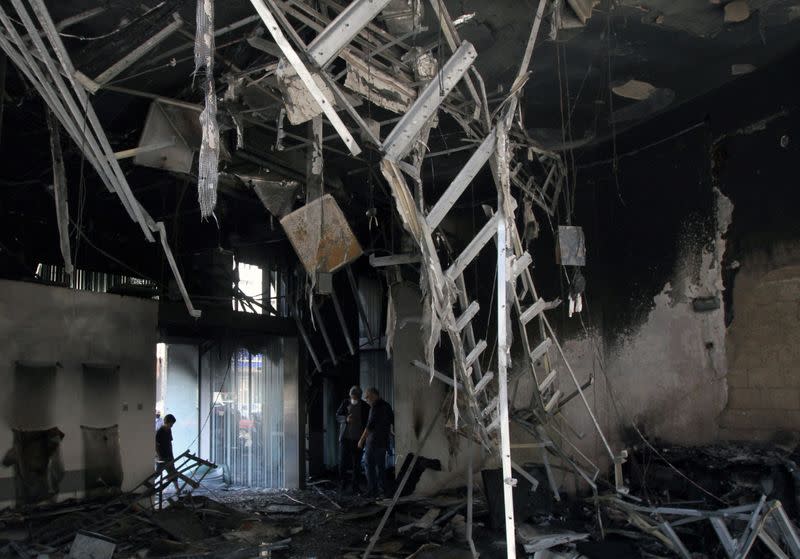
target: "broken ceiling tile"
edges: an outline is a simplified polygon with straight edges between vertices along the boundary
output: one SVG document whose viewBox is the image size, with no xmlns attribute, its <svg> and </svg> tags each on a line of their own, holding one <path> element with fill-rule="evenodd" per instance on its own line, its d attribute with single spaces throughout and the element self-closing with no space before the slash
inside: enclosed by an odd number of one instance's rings
<svg viewBox="0 0 800 559">
<path fill-rule="evenodd" d="M 558 250 L 556 253 L 557 263 L 564 266 L 585 266 L 586 262 L 586 254 L 585 237 L 582 227 L 576 226 L 560 226 L 558 228 Z"/>
<path fill-rule="evenodd" d="M 268 211 L 274 216 L 278 218 L 282 218 L 291 212 L 295 201 L 300 190 L 300 185 L 297 181 L 287 180 L 278 181 L 274 180 L 268 180 L 263 176 L 254 176 L 237 174 L 236 176 L 246 184 L 252 187 L 261 202 Z"/>
<path fill-rule="evenodd" d="M 307 272 L 312 275 L 321 272 L 333 272 L 358 258 L 362 253 L 362 249 L 337 202 L 330 194 L 326 194 L 282 218 L 281 223 L 294 249 Z"/>
<path fill-rule="evenodd" d="M 727 23 L 737 23 L 745 21 L 750 17 L 750 9 L 746 0 L 736 0 L 725 5 L 724 12 L 724 21 Z"/>
<path fill-rule="evenodd" d="M 641 101 L 650 97 L 657 89 L 651 84 L 647 82 L 631 79 L 623 84 L 611 88 L 615 94 L 625 98 Z"/>
<path fill-rule="evenodd" d="M 521 524 L 517 526 L 516 536 L 518 542 L 523 544 L 524 548 L 527 553 L 532 553 L 544 551 L 557 546 L 588 539 L 590 535 L 589 533 L 579 533 L 568 530 L 553 528 L 534 527 L 529 524 Z"/>
<path fill-rule="evenodd" d="M 322 109 L 308 90 L 292 66 L 284 58 L 280 58 L 276 72 L 278 86 L 281 91 L 285 105 L 287 118 L 292 125 L 297 125 L 308 121 L 318 115 L 322 114 Z M 333 94 L 320 76 L 311 71 L 314 81 L 326 99 L 330 102 L 331 106 L 336 106 Z"/>
<path fill-rule="evenodd" d="M 404 114 L 410 107 L 416 98 L 416 93 L 410 84 L 406 84 L 396 77 L 369 65 L 356 57 L 350 56 L 347 59 L 347 72 L 344 86 L 354 92 L 362 96 L 376 105 L 399 114 Z"/>
<path fill-rule="evenodd" d="M 748 74 L 756 70 L 756 66 L 751 64 L 731 64 L 731 75 L 735 76 L 740 75 Z"/>
<path fill-rule="evenodd" d="M 421 26 L 424 15 L 424 3 L 420 0 L 391 0 L 388 6 L 382 11 L 381 18 L 386 25 L 389 32 L 395 35 L 402 35 L 417 29 Z"/>
</svg>

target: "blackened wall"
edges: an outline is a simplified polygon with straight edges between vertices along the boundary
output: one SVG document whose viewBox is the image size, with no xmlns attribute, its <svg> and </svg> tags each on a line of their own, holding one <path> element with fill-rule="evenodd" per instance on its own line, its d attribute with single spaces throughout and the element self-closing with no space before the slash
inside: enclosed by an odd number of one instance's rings
<svg viewBox="0 0 800 559">
<path fill-rule="evenodd" d="M 632 425 L 657 438 L 680 443 L 700 443 L 722 438 L 751 439 L 773 437 L 778 430 L 795 430 L 800 421 L 798 383 L 793 378 L 800 360 L 797 352 L 800 286 L 800 228 L 794 212 L 798 202 L 796 171 L 798 144 L 791 135 L 800 122 L 797 72 L 787 71 L 800 61 L 800 51 L 733 82 L 727 86 L 642 125 L 600 147 L 577 154 L 578 179 L 576 224 L 586 226 L 588 253 L 586 272 L 589 313 L 583 317 L 588 330 L 565 328 L 568 350 L 583 377 L 594 374 L 596 381 L 589 396 L 606 431 L 619 446 L 639 443 Z M 579 429 L 592 433 L 592 427 L 577 403 L 567 411 Z M 596 437 L 581 444 L 594 455 L 600 454 Z"/>
</svg>

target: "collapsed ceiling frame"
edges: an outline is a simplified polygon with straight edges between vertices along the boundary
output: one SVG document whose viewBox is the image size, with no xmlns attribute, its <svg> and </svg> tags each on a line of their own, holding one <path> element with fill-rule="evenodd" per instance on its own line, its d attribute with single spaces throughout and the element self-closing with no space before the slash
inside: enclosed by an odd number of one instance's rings
<svg viewBox="0 0 800 559">
<path fill-rule="evenodd" d="M 29 0 L 33 18 L 21 0 L 11 0 L 16 14 L 28 33 L 27 37 L 35 48 L 35 53 L 20 35 L 4 8 L 0 7 L 0 21 L 5 31 L 0 33 L 0 47 L 35 88 L 58 120 L 95 169 L 109 191 L 116 193 L 131 219 L 139 224 L 146 239 L 154 243 L 154 232 L 159 235 L 161 245 L 190 315 L 196 318 L 201 317 L 201 311 L 194 308 L 166 238 L 164 223 L 154 221 L 133 195 L 103 128 L 85 91 L 80 83 L 68 52 L 43 0 Z M 48 47 L 42 37 L 47 37 Z M 34 23 L 35 18 L 39 26 Z"/>
</svg>

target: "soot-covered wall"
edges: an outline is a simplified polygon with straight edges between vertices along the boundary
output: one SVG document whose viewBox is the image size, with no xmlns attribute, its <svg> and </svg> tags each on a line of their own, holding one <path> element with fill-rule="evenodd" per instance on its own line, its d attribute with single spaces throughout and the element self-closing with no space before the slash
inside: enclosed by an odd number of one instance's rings
<svg viewBox="0 0 800 559">
<path fill-rule="evenodd" d="M 723 236 L 729 220 L 730 204 L 724 195 L 714 189 L 709 156 L 710 135 L 703 125 L 670 140 L 620 159 L 615 173 L 611 165 L 604 163 L 580 169 L 577 196 L 578 211 L 572 222 L 585 228 L 588 252 L 584 275 L 587 281 L 584 312 L 569 319 L 564 304 L 551 313 L 569 361 L 581 383 L 593 376 L 594 384 L 587 391 L 587 399 L 615 453 L 638 442 L 633 425 L 637 425 L 646 435 L 682 443 L 705 443 L 717 437 L 716 419 L 726 403 L 724 310 L 721 301 L 721 259 L 724 252 Z M 611 461 L 580 398 L 574 398 L 563 410 L 574 431 L 587 434 L 577 445 L 605 470 Z M 575 388 L 567 373 L 558 376 L 562 393 L 570 394 Z M 557 482 L 569 487 L 571 476 L 559 473 Z M 566 366 L 557 358 L 554 367 L 566 373 Z M 644 146 L 649 142 L 640 138 L 633 145 Z"/>
<path fill-rule="evenodd" d="M 800 122 L 797 100 L 800 87 L 795 72 L 786 71 L 798 63 L 800 52 L 787 57 L 618 137 L 615 167 L 611 147 L 579 154 L 577 224 L 587 226 L 588 262 L 586 270 L 589 311 L 583 317 L 587 330 L 562 317 L 567 350 L 580 377 L 597 379 L 588 395 L 608 436 L 620 447 L 641 442 L 633 426 L 652 437 L 679 444 L 703 443 L 721 439 L 765 439 L 800 425 L 800 384 L 795 373 L 800 362 L 796 341 L 800 335 L 800 224 L 795 214 L 799 200 L 796 173 L 800 144 L 792 134 Z M 567 413 L 578 431 L 594 431 L 579 403 L 571 403 Z M 589 436 L 581 443 L 584 450 L 599 458 L 604 452 L 596 437 Z M 589 205 L 581 201 L 582 191 L 591 193 Z"/>
<path fill-rule="evenodd" d="M 0 382 L 5 388 L 0 405 L 0 453 L 4 459 L 0 474 L 0 502 L 20 504 L 54 496 L 68 497 L 115 485 L 130 489 L 152 472 L 154 451 L 153 414 L 155 403 L 155 355 L 157 328 L 157 302 L 27 283 L 0 280 Z M 18 429 L 16 445 L 12 429 Z"/>
</svg>

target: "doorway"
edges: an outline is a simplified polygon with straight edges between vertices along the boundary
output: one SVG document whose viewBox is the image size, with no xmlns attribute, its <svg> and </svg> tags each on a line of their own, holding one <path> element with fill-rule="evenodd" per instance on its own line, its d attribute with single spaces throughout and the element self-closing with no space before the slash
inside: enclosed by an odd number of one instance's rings
<svg viewBox="0 0 800 559">
<path fill-rule="evenodd" d="M 285 378 L 280 340 L 269 340 L 261 352 L 254 353 L 245 349 L 235 351 L 226 367 L 215 367 L 210 376 L 214 392 L 211 414 L 211 460 L 227 467 L 230 482 L 235 485 L 248 487 L 279 488 L 286 486 L 285 464 L 284 393 Z"/>
</svg>

